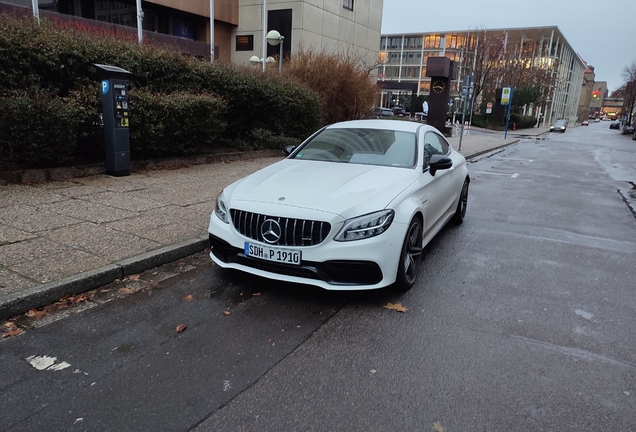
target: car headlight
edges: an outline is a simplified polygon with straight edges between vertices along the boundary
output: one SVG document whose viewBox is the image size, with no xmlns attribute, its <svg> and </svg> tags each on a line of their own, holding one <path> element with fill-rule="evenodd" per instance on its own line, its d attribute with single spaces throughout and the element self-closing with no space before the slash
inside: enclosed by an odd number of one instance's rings
<svg viewBox="0 0 636 432">
<path fill-rule="evenodd" d="M 373 237 L 381 234 L 387 230 L 391 224 L 394 218 L 394 211 L 389 209 L 376 212 L 347 220 L 339 232 L 334 238 L 335 241 L 349 241 L 363 239 Z"/>
<path fill-rule="evenodd" d="M 223 222 L 229 224 L 229 215 L 226 203 L 222 192 L 216 197 L 216 203 L 214 211 L 215 215 Z"/>
</svg>

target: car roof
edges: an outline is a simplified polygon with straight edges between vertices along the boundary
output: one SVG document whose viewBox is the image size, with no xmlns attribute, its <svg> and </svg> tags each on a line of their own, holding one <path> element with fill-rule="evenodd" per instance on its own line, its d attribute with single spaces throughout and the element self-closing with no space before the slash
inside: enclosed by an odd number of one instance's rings
<svg viewBox="0 0 636 432">
<path fill-rule="evenodd" d="M 328 126 L 327 129 L 343 129 L 347 128 L 356 129 L 374 129 L 391 130 L 416 133 L 421 127 L 426 131 L 430 130 L 440 133 L 437 129 L 431 126 L 416 122 L 396 120 L 370 119 L 365 119 L 361 120 L 355 120 L 336 123 Z"/>
</svg>

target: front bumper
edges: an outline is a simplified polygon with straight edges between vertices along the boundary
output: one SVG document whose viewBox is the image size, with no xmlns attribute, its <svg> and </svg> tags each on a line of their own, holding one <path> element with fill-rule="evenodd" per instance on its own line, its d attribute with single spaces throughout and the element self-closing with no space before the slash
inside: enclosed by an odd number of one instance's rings
<svg viewBox="0 0 636 432">
<path fill-rule="evenodd" d="M 287 249 L 301 249 L 302 259 L 300 265 L 286 264 L 264 260 L 244 255 L 244 241 L 255 242 L 239 234 L 231 224 L 224 224 L 213 213 L 210 220 L 209 235 L 211 247 L 210 257 L 219 267 L 235 269 L 270 279 L 317 286 L 329 290 L 357 290 L 382 288 L 395 282 L 399 257 L 407 226 L 394 221 L 387 231 L 375 237 L 361 240 L 345 242 L 337 242 L 332 239 L 338 228 L 334 229 L 328 238 L 319 245 L 304 247 L 292 247 Z"/>
</svg>

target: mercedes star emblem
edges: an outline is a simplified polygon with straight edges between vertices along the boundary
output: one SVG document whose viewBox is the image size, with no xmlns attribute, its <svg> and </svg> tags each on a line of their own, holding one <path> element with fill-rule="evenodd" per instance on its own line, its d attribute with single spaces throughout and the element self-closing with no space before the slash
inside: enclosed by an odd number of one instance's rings
<svg viewBox="0 0 636 432">
<path fill-rule="evenodd" d="M 277 243 L 281 236 L 281 228 L 278 222 L 272 219 L 266 219 L 261 226 L 260 232 L 262 237 L 265 242 L 272 244 Z"/>
</svg>

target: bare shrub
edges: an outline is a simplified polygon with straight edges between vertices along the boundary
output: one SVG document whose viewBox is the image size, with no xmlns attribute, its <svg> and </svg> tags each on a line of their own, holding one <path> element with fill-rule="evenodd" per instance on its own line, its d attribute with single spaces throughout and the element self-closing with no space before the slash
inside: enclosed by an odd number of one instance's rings
<svg viewBox="0 0 636 432">
<path fill-rule="evenodd" d="M 317 93 L 320 100 L 321 119 L 323 124 L 329 124 L 341 121 L 365 118 L 374 103 L 378 89 L 370 76 L 370 68 L 358 57 L 350 53 L 328 53 L 324 51 L 319 52 L 309 49 L 302 49 L 298 52 L 295 52 L 288 61 L 284 64 L 283 71 L 284 76 L 305 86 Z"/>
</svg>

